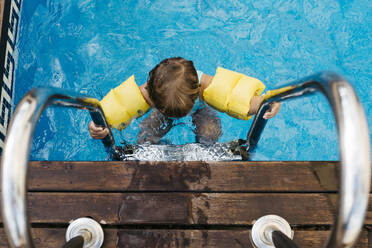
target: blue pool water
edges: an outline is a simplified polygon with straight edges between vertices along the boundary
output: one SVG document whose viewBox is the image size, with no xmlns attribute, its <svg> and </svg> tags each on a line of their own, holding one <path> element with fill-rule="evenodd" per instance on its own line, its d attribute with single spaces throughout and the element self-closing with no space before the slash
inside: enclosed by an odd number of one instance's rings
<svg viewBox="0 0 372 248">
<path fill-rule="evenodd" d="M 166 0 L 109 1 L 77 0 L 71 1 L 61 0 L 23 1 L 18 46 L 18 64 L 16 70 L 16 89 L 15 104 L 33 87 L 44 85 L 59 87 L 87 94 L 100 99 L 111 89 L 134 73 L 138 84 L 145 83 L 149 70 L 166 57 L 181 56 L 194 61 L 197 69 L 213 75 L 218 65 L 259 78 L 271 89 L 321 70 L 330 70 L 340 73 L 351 82 L 360 98 L 368 117 L 370 131 L 372 128 L 372 58 L 372 6 L 368 0 L 338 1 L 295 0 L 227 1 L 197 0 L 170 1 Z M 316 95 L 284 103 L 278 115 L 268 123 L 253 159 L 258 160 L 338 160 L 338 146 L 334 120 L 329 106 L 323 96 Z M 59 108 L 49 108 L 44 112 L 36 129 L 31 156 L 32 160 L 104 160 L 107 156 L 100 142 L 90 138 L 87 128 L 90 118 L 87 111 Z M 220 114 L 223 126 L 223 135 L 219 141 L 224 142 L 245 137 L 252 122 L 233 119 L 224 114 Z M 175 144 L 181 144 L 195 141 L 190 119 L 186 118 L 185 124 L 176 126 L 164 139 Z M 122 139 L 135 144 L 140 118 L 122 132 L 114 133 L 118 144 Z"/>
</svg>

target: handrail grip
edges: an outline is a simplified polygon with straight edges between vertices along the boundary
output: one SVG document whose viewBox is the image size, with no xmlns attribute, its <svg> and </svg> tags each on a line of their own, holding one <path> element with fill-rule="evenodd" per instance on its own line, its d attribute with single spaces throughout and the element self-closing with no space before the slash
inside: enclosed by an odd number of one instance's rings
<svg viewBox="0 0 372 248">
<path fill-rule="evenodd" d="M 332 231 L 325 247 L 352 247 L 356 241 L 363 224 L 368 204 L 369 191 L 370 187 L 370 146 L 368 126 L 365 114 L 356 94 L 351 85 L 337 74 L 330 72 L 322 72 L 294 82 L 285 87 L 272 91 L 273 94 L 262 103 L 249 131 L 247 137 L 247 145 L 250 152 L 255 148 L 267 121 L 262 117 L 273 101 L 281 101 L 317 92 L 321 92 L 326 97 L 332 108 L 336 121 L 339 139 L 339 149 L 341 169 L 340 172 L 340 186 L 338 200 L 338 207 Z"/>
<path fill-rule="evenodd" d="M 9 243 L 11 247 L 34 247 L 32 240 L 28 218 L 26 202 L 26 187 L 27 171 L 33 134 L 40 115 L 47 106 L 54 105 L 79 108 L 89 110 L 95 123 L 108 127 L 104 114 L 98 100 L 82 94 L 78 94 L 61 89 L 54 88 L 40 87 L 32 90 L 20 101 L 11 120 L 6 138 L 1 161 L 2 168 L 1 181 L 2 186 L 1 199 L 1 207 L 4 225 L 7 235 Z M 111 152 L 115 152 L 115 142 L 110 129 L 109 133 L 103 141 L 106 148 Z"/>
</svg>

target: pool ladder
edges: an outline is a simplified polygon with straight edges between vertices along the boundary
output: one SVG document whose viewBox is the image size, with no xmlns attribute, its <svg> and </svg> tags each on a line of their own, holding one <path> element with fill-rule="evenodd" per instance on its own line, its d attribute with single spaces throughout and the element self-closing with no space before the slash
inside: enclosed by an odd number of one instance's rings
<svg viewBox="0 0 372 248">
<path fill-rule="evenodd" d="M 330 72 L 322 72 L 297 81 L 286 86 L 272 91 L 262 103 L 254 119 L 246 140 L 241 140 L 235 147 L 235 152 L 239 152 L 247 158 L 250 152 L 254 150 L 267 121 L 262 116 L 273 101 L 282 101 L 318 92 L 325 95 L 332 108 L 336 121 L 338 131 L 341 172 L 337 212 L 332 231 L 325 247 L 352 247 L 355 243 L 361 230 L 367 209 L 370 185 L 370 146 L 368 126 L 365 114 L 355 92 L 350 84 L 337 74 Z M 32 139 L 36 124 L 43 110 L 50 105 L 56 105 L 89 110 L 93 120 L 96 124 L 108 127 L 101 107 L 97 99 L 56 88 L 36 88 L 28 93 L 19 104 L 11 120 L 3 151 L 1 163 L 2 167 L 1 184 L 2 182 L 1 202 L 4 225 L 8 240 L 11 247 L 34 247 L 31 234 L 26 204 L 26 188 L 27 170 Z M 113 159 L 120 159 L 120 148 L 116 147 L 111 131 L 102 141 L 108 152 L 113 155 Z M 285 238 L 280 231 L 271 233 L 279 238 Z M 280 247 L 292 247 L 288 244 Z"/>
</svg>

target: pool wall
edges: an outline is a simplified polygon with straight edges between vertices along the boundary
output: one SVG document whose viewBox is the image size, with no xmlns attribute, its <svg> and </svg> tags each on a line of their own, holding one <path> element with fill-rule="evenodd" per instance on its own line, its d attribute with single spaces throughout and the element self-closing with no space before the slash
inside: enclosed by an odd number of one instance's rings
<svg viewBox="0 0 372 248">
<path fill-rule="evenodd" d="M 16 41 L 17 41 L 21 7 L 22 1 L 20 0 L 0 0 L 0 19 L 1 27 L 0 50 L 0 62 L 1 88 L 0 95 L 1 101 L 0 130 L 0 154 L 2 151 L 6 133 L 14 105 L 14 83 L 15 79 L 14 75 L 15 65 L 17 61 L 17 55 L 15 49 Z"/>
</svg>

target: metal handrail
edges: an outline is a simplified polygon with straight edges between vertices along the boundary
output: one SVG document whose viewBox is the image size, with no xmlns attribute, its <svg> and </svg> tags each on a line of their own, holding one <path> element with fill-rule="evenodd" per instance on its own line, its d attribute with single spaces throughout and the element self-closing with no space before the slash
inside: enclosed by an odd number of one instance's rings
<svg viewBox="0 0 372 248">
<path fill-rule="evenodd" d="M 1 205 L 3 220 L 9 243 L 13 247 L 33 247 L 26 207 L 26 188 L 27 170 L 32 139 L 35 128 L 39 118 L 44 109 L 50 105 L 54 105 L 70 107 L 89 110 L 91 114 L 93 121 L 97 124 L 108 127 L 106 120 L 99 102 L 97 99 L 56 88 L 36 88 L 28 93 L 19 103 L 10 123 L 8 132 L 6 138 L 1 160 L 2 170 L 1 178 L 2 182 Z M 105 147 L 111 153 L 116 153 L 115 141 L 109 128 L 109 134 L 102 140 Z"/>
<path fill-rule="evenodd" d="M 248 151 L 253 151 L 257 144 L 267 121 L 263 117 L 264 113 L 270 106 L 271 102 L 278 102 L 316 92 L 321 92 L 326 98 L 330 104 L 334 114 L 338 131 L 339 141 L 339 149 L 341 169 L 340 176 L 340 185 L 338 201 L 338 207 L 331 235 L 327 243 L 326 247 L 352 247 L 356 241 L 361 230 L 367 209 L 370 185 L 370 176 L 371 172 L 370 161 L 370 144 L 368 126 L 365 114 L 361 104 L 355 92 L 350 84 L 337 74 L 330 72 L 322 72 L 297 81 L 285 87 L 268 92 L 267 96 L 262 103 L 249 131 L 247 137 L 247 147 Z"/>
</svg>

